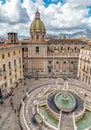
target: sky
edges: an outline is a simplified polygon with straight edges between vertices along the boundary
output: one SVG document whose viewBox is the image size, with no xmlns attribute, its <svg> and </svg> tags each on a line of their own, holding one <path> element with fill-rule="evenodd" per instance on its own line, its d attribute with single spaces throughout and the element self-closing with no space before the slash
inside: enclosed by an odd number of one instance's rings
<svg viewBox="0 0 91 130">
<path fill-rule="evenodd" d="M 41 19 L 44 23 L 46 28 L 46 32 L 49 34 L 53 34 L 68 33 L 70 34 L 78 32 L 87 30 L 87 29 L 91 30 L 91 0 L 0 0 L 0 36 L 6 36 L 8 32 L 16 32 L 20 35 L 24 35 L 28 37 L 30 36 L 30 27 L 31 23 L 35 17 L 35 13 L 38 7 L 41 17 Z"/>
</svg>

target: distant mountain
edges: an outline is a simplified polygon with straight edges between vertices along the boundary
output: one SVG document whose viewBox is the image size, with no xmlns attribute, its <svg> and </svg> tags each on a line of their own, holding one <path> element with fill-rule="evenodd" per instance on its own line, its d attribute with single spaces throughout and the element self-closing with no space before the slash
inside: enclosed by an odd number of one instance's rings
<svg viewBox="0 0 91 130">
<path fill-rule="evenodd" d="M 29 39 L 30 37 L 31 36 L 19 35 L 18 34 L 18 38 L 21 39 Z"/>
<path fill-rule="evenodd" d="M 57 39 L 60 37 L 64 37 L 65 36 L 69 38 L 80 38 L 87 39 L 91 39 L 91 30 L 87 29 L 85 30 L 74 33 L 70 34 L 71 33 L 60 33 L 59 35 L 55 34 L 46 34 L 47 39 L 48 38 Z M 21 39 L 27 39 L 31 37 L 28 35 L 29 36 L 18 34 L 18 38 Z M 6 35 L 2 35 L 1 34 L 0 39 L 7 39 L 7 34 Z"/>
<path fill-rule="evenodd" d="M 51 34 L 47 34 L 47 38 L 58 39 L 60 37 L 64 37 L 65 36 L 69 38 L 80 38 L 87 39 L 91 39 L 91 30 L 87 29 L 86 30 L 77 32 L 72 34 L 68 33 L 70 34 L 66 33 L 60 33 L 59 35 Z"/>
</svg>

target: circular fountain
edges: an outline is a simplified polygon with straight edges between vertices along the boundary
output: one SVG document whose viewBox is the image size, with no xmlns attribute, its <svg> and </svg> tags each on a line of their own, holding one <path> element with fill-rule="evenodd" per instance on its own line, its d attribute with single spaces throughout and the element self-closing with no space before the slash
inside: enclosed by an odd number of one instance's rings
<svg viewBox="0 0 91 130">
<path fill-rule="evenodd" d="M 70 93 L 66 92 L 60 92 L 56 94 L 54 98 L 54 101 L 57 108 L 65 112 L 70 112 L 74 110 L 76 105 L 76 103 L 75 99 Z"/>
<path fill-rule="evenodd" d="M 76 102 L 74 97 L 69 93 L 68 92 L 69 88 L 68 83 L 67 79 L 64 83 L 64 87 L 63 90 L 65 91 L 57 93 L 54 98 L 54 101 L 57 108 L 65 112 L 70 112 L 74 110 L 76 105 Z"/>
<path fill-rule="evenodd" d="M 68 85 L 68 81 L 66 79 L 63 85 L 58 84 L 58 80 L 56 80 L 56 85 L 54 84 L 53 86 L 49 85 L 48 85 L 41 87 L 38 88 L 31 93 L 30 92 L 30 96 L 28 99 L 27 104 L 26 106 L 29 105 L 29 106 L 29 109 L 23 114 L 27 114 L 24 116 L 28 117 L 30 115 L 32 123 L 32 125 L 33 123 L 32 128 L 29 123 L 28 123 L 30 128 L 32 129 L 34 127 L 38 128 L 35 126 L 35 122 L 37 126 L 43 125 L 43 129 L 47 124 L 49 130 L 49 128 L 50 128 L 54 130 L 59 130 L 57 129 L 64 127 L 66 125 L 70 127 L 67 129 L 72 129 L 70 124 L 72 121 L 72 127 L 74 126 L 73 120 L 74 118 L 74 121 L 78 127 L 77 129 L 80 130 L 84 130 L 79 128 L 82 127 L 80 120 L 82 121 L 82 119 L 88 121 L 88 123 L 86 123 L 84 128 L 86 128 L 90 126 L 91 124 L 91 119 L 90 121 L 91 113 L 91 112 L 86 112 L 86 115 L 85 112 L 85 107 L 83 98 L 79 97 L 81 96 L 78 90 L 74 89 L 73 85 L 71 90 L 71 86 Z M 33 110 L 33 114 L 29 112 L 32 112 L 29 110 Z M 73 89 L 76 90 L 76 94 L 73 90 Z M 33 100 L 33 104 L 34 105 L 30 105 L 32 103 Z M 32 98 L 34 96 L 37 98 Z M 87 117 L 87 116 L 89 116 L 88 120 Z M 65 121 L 66 123 L 64 126 Z M 28 107 L 25 108 L 27 109 Z M 78 91 L 78 95 L 77 93 Z M 22 124 L 22 121 L 21 122 Z M 84 122 L 83 123 L 84 125 Z M 62 125 L 63 123 L 63 126 Z"/>
</svg>

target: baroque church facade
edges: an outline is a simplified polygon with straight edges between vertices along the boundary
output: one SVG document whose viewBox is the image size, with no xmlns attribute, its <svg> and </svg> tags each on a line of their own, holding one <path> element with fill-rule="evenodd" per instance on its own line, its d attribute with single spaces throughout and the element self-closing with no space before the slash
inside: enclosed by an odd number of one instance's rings
<svg viewBox="0 0 91 130">
<path fill-rule="evenodd" d="M 32 74 L 36 74 L 36 73 L 40 75 L 58 75 L 70 77 L 76 77 L 77 75 L 78 68 L 78 64 L 80 49 L 85 48 L 83 47 L 87 46 L 87 42 L 84 41 L 79 39 L 73 39 L 67 38 L 65 37 L 54 40 L 55 39 L 46 39 L 46 29 L 44 24 L 40 17 L 40 14 L 37 9 L 37 11 L 35 14 L 35 18 L 31 24 L 30 27 L 30 39 L 25 41 L 22 41 L 23 49 L 23 60 L 24 74 L 30 75 Z"/>
</svg>

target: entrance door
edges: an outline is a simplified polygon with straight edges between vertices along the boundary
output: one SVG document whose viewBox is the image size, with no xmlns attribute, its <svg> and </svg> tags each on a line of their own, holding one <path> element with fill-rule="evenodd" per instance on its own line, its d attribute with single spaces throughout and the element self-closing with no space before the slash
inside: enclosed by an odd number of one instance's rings
<svg viewBox="0 0 91 130">
<path fill-rule="evenodd" d="M 51 67 L 48 67 L 48 72 L 51 73 Z"/>
</svg>

